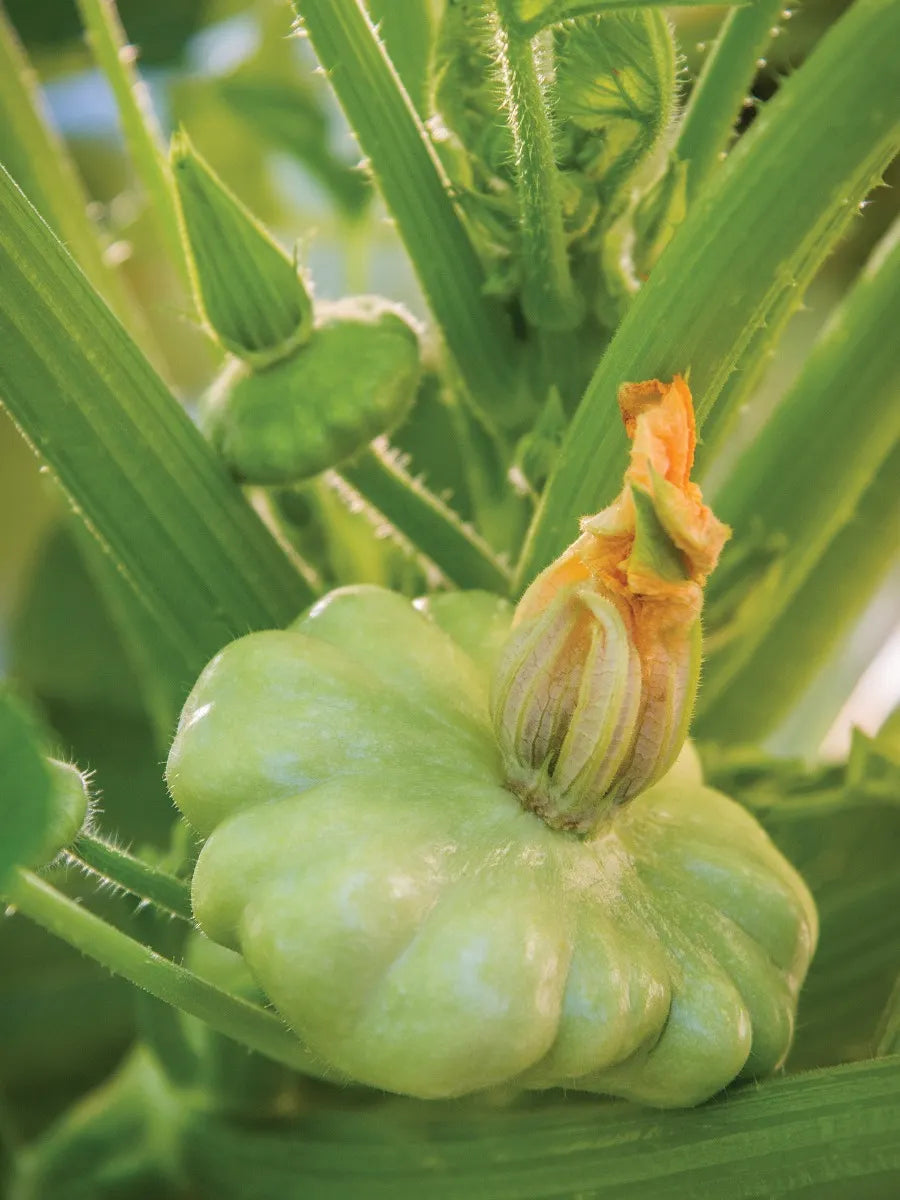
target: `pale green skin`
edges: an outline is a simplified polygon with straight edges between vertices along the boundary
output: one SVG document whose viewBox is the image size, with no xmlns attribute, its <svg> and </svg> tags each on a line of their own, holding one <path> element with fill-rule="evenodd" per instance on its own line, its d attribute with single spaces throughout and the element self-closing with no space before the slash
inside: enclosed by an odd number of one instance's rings
<svg viewBox="0 0 900 1200">
<path fill-rule="evenodd" d="M 395 1092 L 428 1098 L 456 1096 L 502 1084 L 594 1090 L 661 1106 L 692 1106 L 739 1076 L 767 1074 L 783 1061 L 791 1041 L 796 999 L 817 938 L 816 910 L 803 882 L 744 808 L 702 784 L 696 756 L 688 749 L 664 781 L 614 812 L 590 839 L 550 829 L 507 789 L 488 715 L 489 679 L 512 613 L 507 604 L 483 593 L 446 595 L 416 608 L 394 593 L 363 586 L 334 592 L 286 631 L 255 633 L 229 645 L 203 672 L 184 710 L 168 763 L 168 786 L 187 819 L 207 838 L 193 878 L 194 913 L 208 937 L 241 951 L 262 988 L 308 1048 L 343 1076 Z"/>
</svg>

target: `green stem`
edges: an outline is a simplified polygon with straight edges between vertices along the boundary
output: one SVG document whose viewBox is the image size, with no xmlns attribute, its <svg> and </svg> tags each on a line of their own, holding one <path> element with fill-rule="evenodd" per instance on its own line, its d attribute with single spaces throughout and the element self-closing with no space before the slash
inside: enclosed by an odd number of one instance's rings
<svg viewBox="0 0 900 1200">
<path fill-rule="evenodd" d="M 172 263 L 187 287 L 187 273 L 174 194 L 168 167 L 164 138 L 155 115 L 148 90 L 134 67 L 136 51 L 129 43 L 120 21 L 114 0 L 77 0 L 84 28 L 98 64 L 114 95 L 126 144 L 166 244 Z"/>
<path fill-rule="evenodd" d="M 295 0 L 295 5 L 322 64 L 370 165 L 418 276 L 427 301 L 473 401 L 488 424 L 504 420 L 503 403 L 518 387 L 513 368 L 515 347 L 509 325 L 498 306 L 485 296 L 485 272 L 451 200 L 451 187 L 424 128 L 360 0 Z"/>
<path fill-rule="evenodd" d="M 895 42 L 900 36 L 900 8 L 891 0 L 858 0 L 820 41 L 812 55 L 779 91 L 704 190 L 642 288 L 600 362 L 571 423 L 521 556 L 518 579 L 525 584 L 573 539 L 578 518 L 609 503 L 620 484 L 629 449 L 616 406 L 617 387 L 625 380 L 667 378 L 688 370 L 701 429 L 714 408 L 734 367 L 813 253 L 822 261 L 841 222 L 834 214 L 851 212 L 877 180 L 896 150 L 898 134 L 891 80 Z"/>
<path fill-rule="evenodd" d="M 29 871 L 17 870 L 5 894 L 6 900 L 20 913 L 63 941 L 162 1001 L 206 1022 L 210 1027 L 261 1054 L 307 1074 L 324 1077 L 323 1069 L 275 1014 L 207 982 L 189 970 L 173 962 L 113 926 Z"/>
<path fill-rule="evenodd" d="M 34 72 L 4 11 L 0 7 L 0 160 L 67 247 L 93 285 L 128 326 L 147 341 L 146 323 L 119 274 L 104 261 L 99 233 L 88 216 L 88 198 L 64 144 L 50 124 Z"/>
<path fill-rule="evenodd" d="M 674 153 L 677 158 L 688 162 L 688 195 L 691 200 L 698 194 L 716 167 L 727 146 L 746 96 L 758 69 L 757 62 L 772 38 L 772 29 L 777 23 L 785 0 L 756 0 L 752 4 L 731 10 L 726 16 L 694 87 L 680 128 Z"/>
<path fill-rule="evenodd" d="M 526 277 L 523 292 L 523 309 L 530 323 L 550 329 L 565 330 L 577 327 L 583 315 L 583 303 L 575 288 L 571 274 L 560 198 L 551 124 L 544 92 L 539 76 L 534 43 L 504 25 L 501 17 L 495 40 L 505 91 L 505 105 L 513 138 L 523 260 Z"/>
<path fill-rule="evenodd" d="M 510 574 L 497 559 L 487 544 L 446 505 L 420 482 L 405 471 L 396 452 L 376 443 L 360 456 L 340 468 L 339 473 L 359 494 L 403 534 L 416 549 L 432 560 L 450 582 L 461 588 L 481 588 L 503 594 L 509 593 Z"/>
<path fill-rule="evenodd" d="M 92 834 L 82 833 L 68 852 L 86 868 L 121 887 L 125 890 L 185 920 L 193 921 L 190 885 Z"/>
<path fill-rule="evenodd" d="M 192 423 L 8 175 L 0 172 L 0 398 L 33 446 L 57 476 L 87 525 L 116 562 L 185 666 L 177 685 L 189 687 L 199 670 L 226 642 L 252 629 L 286 624 L 313 598 Z"/>
</svg>

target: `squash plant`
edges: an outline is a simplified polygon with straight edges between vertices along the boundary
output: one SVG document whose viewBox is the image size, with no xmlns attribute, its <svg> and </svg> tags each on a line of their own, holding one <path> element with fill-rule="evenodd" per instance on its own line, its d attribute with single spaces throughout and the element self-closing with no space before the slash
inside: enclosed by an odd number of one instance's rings
<svg viewBox="0 0 900 1200">
<path fill-rule="evenodd" d="M 50 547 L 14 642 L 12 690 L 0 696 L 1 958 L 0 1171 L 12 1197 L 105 1197 L 894 1195 L 900 1181 L 899 742 L 896 716 L 836 765 L 810 754 L 850 691 L 839 653 L 897 557 L 900 412 L 893 360 L 900 285 L 898 227 L 887 228 L 774 404 L 760 385 L 805 294 L 899 148 L 892 69 L 900 12 L 889 0 L 857 0 L 823 32 L 747 128 L 732 134 L 759 65 L 788 14 L 767 0 L 728 10 L 686 96 L 672 16 L 653 4 L 574 0 L 306 0 L 255 9 L 262 48 L 216 86 L 251 154 L 259 140 L 297 157 L 325 188 L 348 246 L 380 238 L 372 205 L 385 205 L 422 291 L 424 322 L 388 295 L 317 296 L 316 273 L 300 265 L 194 146 L 190 119 L 165 147 L 112 0 L 78 0 L 81 23 L 112 92 L 145 207 L 147 243 L 207 346 L 190 372 L 102 243 L 76 168 L 49 124 L 12 24 L 0 19 L 0 400 L 72 505 L 69 533 Z M 336 99 L 366 159 L 368 184 L 328 144 L 329 97 Z M 315 57 L 328 87 L 309 82 Z"/>
</svg>

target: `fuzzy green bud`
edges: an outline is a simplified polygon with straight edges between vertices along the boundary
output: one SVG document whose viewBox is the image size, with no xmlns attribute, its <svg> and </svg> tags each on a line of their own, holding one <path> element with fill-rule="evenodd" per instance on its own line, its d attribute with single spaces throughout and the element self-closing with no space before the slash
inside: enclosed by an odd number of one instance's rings
<svg viewBox="0 0 900 1200">
<path fill-rule="evenodd" d="M 391 430 L 407 412 L 415 396 L 420 373 L 418 336 L 401 309 L 377 297 L 358 297 L 317 307 L 317 321 L 309 342 L 287 358 L 261 371 L 235 359 L 227 365 L 207 396 L 200 424 L 236 477 L 248 483 L 273 484 L 296 482 L 309 478 L 353 455 L 377 436 Z"/>
<path fill-rule="evenodd" d="M 227 350 L 257 367 L 265 366 L 284 358 L 309 338 L 313 321 L 312 300 L 296 265 L 202 159 L 184 133 L 176 134 L 172 142 L 171 163 L 179 206 L 182 233 L 197 301 L 212 334 Z"/>
</svg>

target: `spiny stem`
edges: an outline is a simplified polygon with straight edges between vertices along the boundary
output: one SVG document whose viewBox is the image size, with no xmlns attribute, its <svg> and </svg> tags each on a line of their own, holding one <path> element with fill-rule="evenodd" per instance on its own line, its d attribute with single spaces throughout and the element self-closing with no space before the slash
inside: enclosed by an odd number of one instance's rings
<svg viewBox="0 0 900 1200">
<path fill-rule="evenodd" d="M 693 90 L 680 130 L 674 154 L 677 158 L 688 162 L 688 199 L 697 195 L 716 166 L 727 144 L 756 71 L 758 59 L 772 38 L 772 29 L 779 18 L 785 0 L 755 0 L 753 4 L 732 9 L 726 16 Z"/>
<path fill-rule="evenodd" d="M 70 855 L 89 870 L 116 884 L 134 895 L 189 921 L 193 919 L 189 884 L 92 834 L 81 833 L 69 851 Z"/>
<path fill-rule="evenodd" d="M 510 586 L 510 574 L 496 558 L 490 548 L 438 497 L 404 469 L 396 454 L 379 441 L 351 462 L 339 467 L 339 474 L 425 555 L 430 558 L 446 577 L 459 588 L 480 588 L 506 595 Z"/>
<path fill-rule="evenodd" d="M 17 870 L 6 892 L 4 899 L 20 913 L 113 972 L 166 1003 L 206 1022 L 210 1027 L 265 1056 L 308 1074 L 324 1078 L 324 1070 L 274 1013 L 219 988 L 124 933 L 27 870 Z"/>
<path fill-rule="evenodd" d="M 526 275 L 523 291 L 523 308 L 529 321 L 540 327 L 563 330 L 577 327 L 583 315 L 583 304 L 571 276 L 560 197 L 551 123 L 543 87 L 539 76 L 535 43 L 504 24 L 501 16 L 498 21 L 495 44 L 505 90 L 505 100 L 514 146 L 522 241 L 522 258 Z"/>
<path fill-rule="evenodd" d="M 187 284 L 187 274 L 174 195 L 168 168 L 163 136 L 151 103 L 149 92 L 134 67 L 135 51 L 128 41 L 117 12 L 114 0 L 77 0 L 85 31 L 97 61 L 114 95 L 127 147 L 166 243 L 171 260 L 183 282 Z"/>
</svg>

